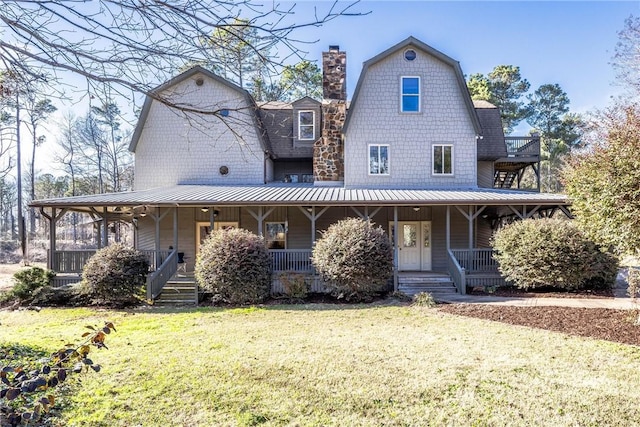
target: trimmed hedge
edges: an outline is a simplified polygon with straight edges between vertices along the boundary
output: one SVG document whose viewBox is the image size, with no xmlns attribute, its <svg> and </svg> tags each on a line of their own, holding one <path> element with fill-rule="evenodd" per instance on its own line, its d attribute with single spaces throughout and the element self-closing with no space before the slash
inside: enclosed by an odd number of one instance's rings
<svg viewBox="0 0 640 427">
<path fill-rule="evenodd" d="M 116 243 L 97 251 L 87 262 L 83 270 L 83 281 L 85 294 L 95 303 L 117 306 L 124 306 L 139 303 L 144 297 L 144 288 L 149 267 L 148 261 L 143 254 L 132 248 L 119 243 Z"/>
<path fill-rule="evenodd" d="M 234 228 L 213 231 L 201 245 L 195 268 L 195 277 L 200 287 L 213 294 L 213 301 L 234 304 L 253 304 L 262 302 L 269 296 L 271 284 L 271 260 L 263 238 L 243 229 Z"/>
<path fill-rule="evenodd" d="M 384 291 L 393 272 L 393 252 L 392 245 L 388 236 L 380 226 L 374 226 L 373 222 L 355 218 L 350 218 L 338 222 L 332 225 L 323 233 L 322 238 L 317 241 L 312 254 L 312 262 L 335 297 L 350 300 L 359 300 L 368 299 L 378 293 Z"/>
<path fill-rule="evenodd" d="M 493 240 L 493 246 L 497 251 L 496 257 L 501 272 L 509 282 L 522 289 L 532 289 L 549 286 L 568 290 L 589 289 L 603 289 L 610 288 L 614 285 L 618 269 L 618 259 L 611 253 L 603 250 L 585 236 L 575 223 L 566 220 L 552 219 L 529 219 L 508 225 L 497 232 Z"/>
</svg>

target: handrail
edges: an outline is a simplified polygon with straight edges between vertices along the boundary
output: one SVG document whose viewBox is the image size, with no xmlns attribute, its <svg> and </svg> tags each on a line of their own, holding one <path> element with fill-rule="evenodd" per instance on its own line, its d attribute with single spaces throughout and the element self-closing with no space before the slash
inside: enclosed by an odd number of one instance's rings
<svg viewBox="0 0 640 427">
<path fill-rule="evenodd" d="M 451 249 L 447 249 L 447 255 L 448 253 L 447 259 L 448 271 L 459 293 L 462 295 L 466 294 L 466 272 L 464 268 L 460 266 Z"/>
<path fill-rule="evenodd" d="M 162 291 L 163 287 L 167 282 L 177 271 L 177 251 L 173 250 L 169 255 L 159 267 L 159 268 L 148 276 L 147 281 L 147 299 L 152 300 L 156 299 Z"/>
<path fill-rule="evenodd" d="M 152 250 L 139 250 L 139 252 L 145 255 L 149 264 L 151 271 L 157 270 L 160 265 L 168 258 L 171 253 L 171 250 L 158 250 L 160 251 Z"/>
</svg>

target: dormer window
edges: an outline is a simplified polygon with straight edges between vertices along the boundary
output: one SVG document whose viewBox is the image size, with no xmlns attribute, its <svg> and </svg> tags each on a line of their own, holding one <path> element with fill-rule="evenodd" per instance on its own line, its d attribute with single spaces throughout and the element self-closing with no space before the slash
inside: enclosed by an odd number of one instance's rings
<svg viewBox="0 0 640 427">
<path fill-rule="evenodd" d="M 401 112 L 420 112 L 420 77 L 414 76 L 401 77 Z"/>
<path fill-rule="evenodd" d="M 298 111 L 298 140 L 314 140 L 315 136 L 315 111 Z"/>
</svg>

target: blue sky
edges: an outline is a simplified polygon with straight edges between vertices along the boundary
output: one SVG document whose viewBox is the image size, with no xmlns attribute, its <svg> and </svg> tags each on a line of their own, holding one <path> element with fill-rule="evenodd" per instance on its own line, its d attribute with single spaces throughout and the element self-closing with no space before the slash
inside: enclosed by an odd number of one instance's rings
<svg viewBox="0 0 640 427">
<path fill-rule="evenodd" d="M 356 8 L 361 11 L 372 11 L 368 16 L 340 18 L 320 28 L 306 29 L 300 33 L 302 38 L 320 41 L 309 47 L 308 59 L 317 59 L 330 44 L 337 44 L 348 53 L 348 94 L 353 93 L 363 62 L 409 36 L 413 36 L 459 61 L 465 74 L 489 73 L 495 65 L 506 64 L 519 66 L 523 77 L 529 80 L 533 89 L 547 83 L 558 83 L 570 95 L 572 111 L 583 112 L 607 106 L 610 97 L 620 89 L 613 85 L 616 76 L 610 64 L 618 37 L 616 33 L 623 28 L 624 20 L 631 15 L 640 15 L 640 1 L 587 1 L 474 1 L 362 1 Z M 303 1 L 297 7 L 301 22 L 315 5 L 322 11 L 330 2 Z"/>
<path fill-rule="evenodd" d="M 570 97 L 572 111 L 582 113 L 607 106 L 611 97 L 621 89 L 614 85 L 615 75 L 610 63 L 618 39 L 617 32 L 623 28 L 625 19 L 631 15 L 640 15 L 640 0 L 632 1 L 437 1 L 361 1 L 353 11 L 372 12 L 365 16 L 339 18 L 321 27 L 304 28 L 292 34 L 294 38 L 318 43 L 306 45 L 308 60 L 320 60 L 322 51 L 330 45 L 338 45 L 347 52 L 347 86 L 350 97 L 355 88 L 363 62 L 410 36 L 415 37 L 459 61 L 465 74 L 488 73 L 498 64 L 519 65 L 523 77 L 529 80 L 533 90 L 545 83 L 558 83 Z M 321 12 L 331 7 L 332 0 L 303 0 L 297 2 L 292 22 L 301 23 L 312 19 L 315 7 Z M 39 167 L 50 170 L 50 164 L 44 164 L 48 156 L 41 153 L 37 161 Z M 525 134 L 529 128 L 525 123 L 515 129 L 515 134 Z M 54 138 L 50 138 L 44 151 L 52 148 Z M 273 0 L 254 0 L 268 6 Z M 285 8 L 292 3 L 280 2 Z M 62 106 L 61 111 L 67 110 L 70 106 Z"/>
</svg>

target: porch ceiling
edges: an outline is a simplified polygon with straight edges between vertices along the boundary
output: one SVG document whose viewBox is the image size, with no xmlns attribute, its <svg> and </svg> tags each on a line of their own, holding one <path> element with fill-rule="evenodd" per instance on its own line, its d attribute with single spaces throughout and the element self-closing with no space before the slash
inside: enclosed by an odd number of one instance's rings
<svg viewBox="0 0 640 427">
<path fill-rule="evenodd" d="M 29 205 L 37 207 L 67 208 L 79 211 L 90 211 L 99 207 L 111 207 L 110 211 L 119 207 L 127 207 L 132 208 L 146 206 L 173 207 L 215 206 L 264 206 L 268 205 L 311 206 L 367 206 L 466 205 L 569 205 L 566 195 L 507 190 L 489 189 L 469 189 L 430 190 L 422 189 L 374 189 L 331 187 L 317 187 L 310 184 L 270 184 L 263 185 L 222 186 L 216 185 L 182 185 L 146 190 L 38 200 L 34 201 Z"/>
</svg>

